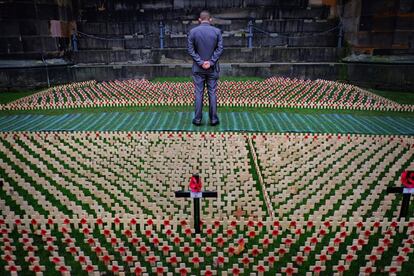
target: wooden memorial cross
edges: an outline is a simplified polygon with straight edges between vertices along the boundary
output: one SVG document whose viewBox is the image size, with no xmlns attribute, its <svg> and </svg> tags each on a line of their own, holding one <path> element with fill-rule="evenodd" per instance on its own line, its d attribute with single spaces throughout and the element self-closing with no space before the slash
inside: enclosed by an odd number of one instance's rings
<svg viewBox="0 0 414 276">
<path fill-rule="evenodd" d="M 193 198 L 194 218 L 194 225 L 195 233 L 198 234 L 201 232 L 200 227 L 200 198 L 217 198 L 217 192 L 215 191 L 202 191 L 197 194 L 193 193 L 189 191 L 176 191 L 175 193 L 175 197 L 180 198 Z"/>
<path fill-rule="evenodd" d="M 388 187 L 387 190 L 388 194 L 389 193 L 403 194 L 403 198 L 399 216 L 399 218 L 405 217 L 406 218 L 408 214 L 409 207 L 409 203 L 411 195 L 412 194 L 414 193 L 414 188 L 396 187 Z"/>
<path fill-rule="evenodd" d="M 198 183 L 200 183 L 198 187 L 196 188 L 192 187 L 192 182 L 195 175 L 194 174 L 190 183 L 190 189 L 193 191 L 176 191 L 175 193 L 175 197 L 178 198 L 193 198 L 194 218 L 194 225 L 195 233 L 197 234 L 201 233 L 200 224 L 201 217 L 200 216 L 200 198 L 217 198 L 217 194 L 219 194 L 215 191 L 201 191 L 201 181 Z"/>
<path fill-rule="evenodd" d="M 404 171 L 401 176 L 401 181 L 404 186 L 405 187 L 388 187 L 386 192 L 390 193 L 403 194 L 403 198 L 399 216 L 399 218 L 403 218 L 401 217 L 407 218 L 408 215 L 409 205 L 411 194 L 414 194 L 414 171 Z"/>
</svg>

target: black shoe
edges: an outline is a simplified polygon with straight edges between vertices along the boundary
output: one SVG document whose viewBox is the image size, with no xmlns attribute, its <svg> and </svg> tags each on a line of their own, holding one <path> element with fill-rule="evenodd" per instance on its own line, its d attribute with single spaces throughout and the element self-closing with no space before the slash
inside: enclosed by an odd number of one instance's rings
<svg viewBox="0 0 414 276">
<path fill-rule="evenodd" d="M 194 120 L 191 122 L 196 126 L 201 126 L 201 122 L 198 122 Z"/>
<path fill-rule="evenodd" d="M 215 121 L 217 122 L 211 122 L 210 124 L 211 126 L 215 126 L 219 125 L 219 121 Z"/>
</svg>

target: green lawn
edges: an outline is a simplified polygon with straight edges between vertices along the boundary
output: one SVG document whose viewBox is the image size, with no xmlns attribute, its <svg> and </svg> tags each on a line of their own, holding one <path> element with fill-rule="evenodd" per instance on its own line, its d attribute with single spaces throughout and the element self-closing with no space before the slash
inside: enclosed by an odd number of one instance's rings
<svg viewBox="0 0 414 276">
<path fill-rule="evenodd" d="M 41 90 L 37 89 L 35 90 L 24 91 L 6 92 L 0 92 L 0 104 L 5 104 L 16 100 L 20 98 L 28 96 L 40 91 Z"/>
<path fill-rule="evenodd" d="M 395 91 L 391 91 L 372 89 L 367 89 L 370 91 L 380 96 L 384 97 L 401 104 L 414 104 L 414 91 L 410 92 Z"/>
</svg>

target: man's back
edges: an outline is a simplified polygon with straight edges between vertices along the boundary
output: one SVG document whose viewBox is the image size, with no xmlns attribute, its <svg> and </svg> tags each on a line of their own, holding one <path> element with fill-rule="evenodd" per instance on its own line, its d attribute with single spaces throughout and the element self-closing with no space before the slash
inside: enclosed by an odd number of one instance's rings
<svg viewBox="0 0 414 276">
<path fill-rule="evenodd" d="M 204 60 L 209 60 L 217 46 L 218 37 L 221 33 L 219 29 L 214 27 L 207 23 L 204 23 L 194 28 L 190 32 L 190 36 L 194 36 L 194 46 L 195 50 L 200 56 Z"/>
<path fill-rule="evenodd" d="M 223 51 L 223 42 L 221 32 L 220 30 L 210 25 L 212 19 L 208 11 L 202 11 L 200 14 L 199 20 L 201 24 L 190 31 L 188 37 L 188 52 L 191 56 L 193 60 L 192 72 L 195 90 L 195 115 L 193 120 L 193 124 L 199 126 L 202 122 L 202 114 L 204 87 L 207 86 L 209 98 L 209 112 L 210 124 L 214 126 L 219 124 L 219 119 L 217 115 L 217 86 L 219 75 L 219 68 L 218 61 Z"/>
<path fill-rule="evenodd" d="M 215 69 L 215 71 L 219 71 L 219 65 L 215 66 L 218 60 L 221 55 L 223 50 L 223 46 L 221 32 L 219 29 L 212 26 L 208 23 L 201 23 L 200 25 L 190 30 L 188 38 L 188 52 L 192 57 L 194 61 L 193 68 L 193 72 L 205 72 L 207 71 L 201 68 L 203 61 L 210 61 L 211 65 L 211 69 Z"/>
</svg>

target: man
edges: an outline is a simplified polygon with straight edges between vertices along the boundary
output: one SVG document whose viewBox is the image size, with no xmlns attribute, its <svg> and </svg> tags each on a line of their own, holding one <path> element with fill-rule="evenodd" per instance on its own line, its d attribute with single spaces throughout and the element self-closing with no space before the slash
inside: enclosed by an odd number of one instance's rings
<svg viewBox="0 0 414 276">
<path fill-rule="evenodd" d="M 204 86 L 207 85 L 209 100 L 209 113 L 210 125 L 214 126 L 219 124 L 219 120 L 217 114 L 217 97 L 216 93 L 217 89 L 217 84 L 220 69 L 218 61 L 223 51 L 223 42 L 221 32 L 218 28 L 211 26 L 212 19 L 208 11 L 201 11 L 199 19 L 200 25 L 194 28 L 189 32 L 188 39 L 188 52 L 191 56 L 194 62 L 192 67 L 193 79 L 195 86 L 195 115 L 193 120 L 193 124 L 199 126 L 202 122 L 202 112 L 203 102 Z"/>
</svg>

